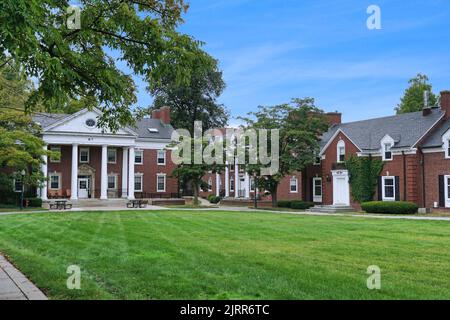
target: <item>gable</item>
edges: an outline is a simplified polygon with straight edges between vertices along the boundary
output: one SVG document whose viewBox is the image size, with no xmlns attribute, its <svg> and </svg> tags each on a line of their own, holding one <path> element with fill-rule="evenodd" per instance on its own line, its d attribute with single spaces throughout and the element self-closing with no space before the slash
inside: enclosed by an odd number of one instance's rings
<svg viewBox="0 0 450 320">
<path fill-rule="evenodd" d="M 68 116 L 42 129 L 47 133 L 52 132 L 59 132 L 83 134 L 83 133 L 90 134 L 105 134 L 124 135 L 128 136 L 132 135 L 134 136 L 136 135 L 131 129 L 127 128 L 121 128 L 116 132 L 111 132 L 110 130 L 97 127 L 97 122 L 100 115 L 101 117 L 101 112 L 95 109 L 91 111 L 85 109 L 72 115 L 68 115 Z"/>
</svg>

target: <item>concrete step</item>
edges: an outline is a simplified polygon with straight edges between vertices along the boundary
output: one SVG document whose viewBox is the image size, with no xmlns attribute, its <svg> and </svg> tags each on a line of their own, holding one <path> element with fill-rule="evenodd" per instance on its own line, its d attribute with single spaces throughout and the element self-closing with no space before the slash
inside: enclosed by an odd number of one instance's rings
<svg viewBox="0 0 450 320">
<path fill-rule="evenodd" d="M 309 212 L 313 212 L 328 213 L 340 213 L 351 212 L 355 212 L 354 208 L 350 206 L 330 205 L 317 205 L 305 211 Z"/>
</svg>

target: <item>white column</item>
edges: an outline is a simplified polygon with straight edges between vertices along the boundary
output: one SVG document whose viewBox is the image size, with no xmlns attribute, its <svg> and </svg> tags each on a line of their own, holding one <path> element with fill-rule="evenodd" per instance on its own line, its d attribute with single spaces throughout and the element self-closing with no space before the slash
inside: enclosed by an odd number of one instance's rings
<svg viewBox="0 0 450 320">
<path fill-rule="evenodd" d="M 131 200 L 135 199 L 134 194 L 134 190 L 135 190 L 134 186 L 135 166 L 135 151 L 134 147 L 130 147 L 129 150 L 129 168 L 128 175 L 129 173 L 128 180 L 128 199 Z"/>
<path fill-rule="evenodd" d="M 220 176 L 217 172 L 216 175 L 216 196 L 220 196 Z"/>
<path fill-rule="evenodd" d="M 239 192 L 238 188 L 240 183 L 239 182 L 239 168 L 238 164 L 235 164 L 235 190 L 234 188 L 235 192 L 235 198 L 238 198 L 239 196 Z"/>
<path fill-rule="evenodd" d="M 250 182 L 249 175 L 246 171 L 245 173 L 245 198 L 250 198 Z"/>
<path fill-rule="evenodd" d="M 103 145 L 102 147 L 101 162 L 101 190 L 100 199 L 103 200 L 107 200 L 107 151 L 107 145 Z"/>
<path fill-rule="evenodd" d="M 228 161 L 226 162 L 225 173 L 225 197 L 229 197 L 229 170 Z"/>
<path fill-rule="evenodd" d="M 48 172 L 48 168 L 47 164 L 48 158 L 46 154 L 42 156 L 43 164 L 42 162 L 41 168 L 42 174 L 43 172 L 44 180 L 42 186 L 40 190 L 40 196 L 43 201 L 48 200 L 47 191 L 47 186 Z M 43 145 L 45 146 L 43 148 L 46 153 L 47 150 L 47 145 Z"/>
<path fill-rule="evenodd" d="M 122 198 L 127 198 L 128 175 L 128 147 L 123 147 L 123 151 L 122 168 Z"/>
<path fill-rule="evenodd" d="M 71 175 L 71 200 L 77 200 L 78 198 L 78 144 L 72 144 L 72 154 Z"/>
</svg>

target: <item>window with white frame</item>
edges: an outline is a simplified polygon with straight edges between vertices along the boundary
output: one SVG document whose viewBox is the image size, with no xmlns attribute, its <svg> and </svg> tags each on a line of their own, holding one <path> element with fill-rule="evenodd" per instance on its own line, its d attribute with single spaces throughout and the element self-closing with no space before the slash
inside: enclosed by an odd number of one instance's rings
<svg viewBox="0 0 450 320">
<path fill-rule="evenodd" d="M 344 162 L 345 160 L 345 142 L 342 140 L 340 140 L 337 145 L 337 162 Z"/>
<path fill-rule="evenodd" d="M 322 202 L 322 178 L 318 177 L 314 177 L 316 178 L 313 178 L 313 202 Z"/>
<path fill-rule="evenodd" d="M 234 192 L 234 177 L 231 177 L 230 179 L 230 183 L 229 187 L 230 191 Z"/>
<path fill-rule="evenodd" d="M 208 187 L 208 191 L 212 191 L 212 179 L 210 176 L 207 182 L 208 186 L 207 189 Z"/>
<path fill-rule="evenodd" d="M 13 186 L 14 192 L 22 192 L 23 188 L 23 184 L 21 179 L 14 179 L 13 182 Z"/>
<path fill-rule="evenodd" d="M 392 144 L 390 143 L 384 143 L 383 148 L 383 160 L 391 160 L 393 159 L 392 150 L 391 152 Z"/>
<path fill-rule="evenodd" d="M 113 190 L 113 189 L 117 189 L 117 175 L 108 175 L 108 189 Z"/>
<path fill-rule="evenodd" d="M 385 201 L 395 201 L 395 191 L 396 193 L 395 186 L 395 177 L 391 176 L 386 176 L 382 177 L 382 200 Z"/>
<path fill-rule="evenodd" d="M 107 157 L 108 163 L 113 164 L 115 164 L 117 160 L 117 149 L 113 148 L 108 148 L 107 153 Z"/>
<path fill-rule="evenodd" d="M 254 192 L 255 190 L 255 180 L 254 178 L 250 178 L 250 191 Z"/>
<path fill-rule="evenodd" d="M 166 190 L 166 174 L 158 174 L 157 177 L 157 192 L 165 192 Z"/>
<path fill-rule="evenodd" d="M 157 164 L 160 165 L 165 165 L 166 161 L 165 159 L 166 157 L 166 151 L 164 150 L 158 150 L 157 153 Z"/>
<path fill-rule="evenodd" d="M 320 165 L 321 163 L 321 158 L 320 156 L 316 156 L 314 159 L 314 161 L 313 165 Z"/>
<path fill-rule="evenodd" d="M 143 150 L 136 150 L 135 153 L 135 164 L 142 165 L 143 163 Z"/>
<path fill-rule="evenodd" d="M 136 174 L 135 177 L 134 183 L 135 187 L 135 191 L 138 192 L 142 192 L 143 190 L 143 175 L 141 174 Z"/>
<path fill-rule="evenodd" d="M 292 176 L 290 180 L 290 193 L 297 193 L 298 191 L 298 182 L 297 177 L 293 176 Z"/>
<path fill-rule="evenodd" d="M 89 163 L 89 157 L 90 159 L 89 150 L 91 150 L 87 147 L 83 148 L 80 148 L 79 158 L 79 162 L 82 163 Z"/>
<path fill-rule="evenodd" d="M 60 189 L 60 185 L 61 175 L 58 173 L 53 173 L 49 175 L 49 189 L 54 190 L 58 190 Z"/>
<path fill-rule="evenodd" d="M 450 140 L 447 140 L 447 158 L 450 158 Z"/>
<path fill-rule="evenodd" d="M 51 148 L 50 146 L 50 151 L 53 152 L 58 152 L 61 156 L 61 147 L 59 146 L 52 146 Z M 53 163 L 59 163 L 61 162 L 60 157 L 58 158 L 54 157 L 50 157 L 50 162 Z"/>
</svg>

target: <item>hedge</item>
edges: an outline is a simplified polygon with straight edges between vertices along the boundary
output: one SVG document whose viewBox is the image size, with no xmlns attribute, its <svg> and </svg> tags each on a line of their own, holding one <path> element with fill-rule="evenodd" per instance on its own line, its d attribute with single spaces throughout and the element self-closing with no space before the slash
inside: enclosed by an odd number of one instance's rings
<svg viewBox="0 0 450 320">
<path fill-rule="evenodd" d="M 213 195 L 209 195 L 211 196 L 208 196 L 208 199 L 210 203 L 216 204 L 220 202 L 221 198 L 221 197 Z"/>
<path fill-rule="evenodd" d="M 415 203 L 402 201 L 392 202 L 374 201 L 369 202 L 365 202 L 361 204 L 362 210 L 368 213 L 377 213 L 398 214 L 414 214 L 418 212 L 418 207 Z"/>
<path fill-rule="evenodd" d="M 28 202 L 28 206 L 31 207 L 42 207 L 42 199 L 38 198 L 30 198 L 26 199 Z"/>
<path fill-rule="evenodd" d="M 314 203 L 312 202 L 308 202 L 297 200 L 281 200 L 277 202 L 278 206 L 278 207 L 285 208 L 299 209 L 303 210 L 308 209 L 314 206 Z"/>
</svg>

